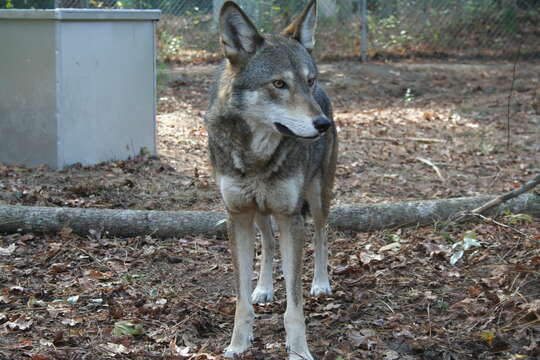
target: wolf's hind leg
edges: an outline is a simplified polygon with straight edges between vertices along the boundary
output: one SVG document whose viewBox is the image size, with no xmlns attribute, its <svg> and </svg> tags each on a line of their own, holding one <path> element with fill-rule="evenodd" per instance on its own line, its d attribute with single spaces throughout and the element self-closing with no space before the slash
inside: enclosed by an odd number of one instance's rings
<svg viewBox="0 0 540 360">
<path fill-rule="evenodd" d="M 315 256 L 314 275 L 310 292 L 311 296 L 326 295 L 332 294 L 328 272 L 328 250 L 326 226 L 328 211 L 327 205 L 325 209 L 322 199 L 320 180 L 315 178 L 309 188 L 306 196 L 308 201 L 311 214 L 313 218 L 315 231 L 314 234 L 314 250 Z"/>
<path fill-rule="evenodd" d="M 255 235 L 253 221 L 254 212 L 250 212 L 243 214 L 230 214 L 228 222 L 228 231 L 230 246 L 236 278 L 236 306 L 233 332 L 231 342 L 225 351 L 224 357 L 228 358 L 233 358 L 237 355 L 243 353 L 251 344 L 253 333 L 254 310 L 250 300 L 252 285 L 253 259 Z"/>
<path fill-rule="evenodd" d="M 275 245 L 274 236 L 271 223 L 271 217 L 257 213 L 255 217 L 255 222 L 261 233 L 262 251 L 260 268 L 260 272 L 257 285 L 251 296 L 252 303 L 265 303 L 273 300 L 273 281 L 272 277 L 273 273 L 273 262 Z"/>
</svg>

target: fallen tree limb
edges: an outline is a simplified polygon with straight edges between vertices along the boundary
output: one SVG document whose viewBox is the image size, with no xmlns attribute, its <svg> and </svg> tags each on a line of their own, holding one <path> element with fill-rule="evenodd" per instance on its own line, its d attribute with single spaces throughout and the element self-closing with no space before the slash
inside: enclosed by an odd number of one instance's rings
<svg viewBox="0 0 540 360">
<path fill-rule="evenodd" d="M 500 204 L 518 196 L 532 189 L 537 186 L 540 182 L 540 174 L 537 174 L 533 179 L 517 189 L 506 193 L 482 205 L 482 206 L 472 210 L 472 214 L 481 214 L 493 207 L 494 207 Z"/>
<path fill-rule="evenodd" d="M 444 221 L 461 212 L 474 209 L 495 198 L 494 196 L 485 196 L 487 197 L 460 198 L 393 203 L 340 207 L 334 208 L 330 215 L 329 223 L 334 228 L 339 230 L 368 231 L 416 225 L 425 225 L 432 224 L 437 221 Z M 526 213 L 536 217 L 540 217 L 540 196 L 529 194 L 524 194 L 492 209 L 491 214 L 497 215 L 507 211 L 514 213 Z"/>
<path fill-rule="evenodd" d="M 71 208 L 13 206 L 0 206 L 0 232 L 12 233 L 17 232 L 38 232 L 56 233 L 64 227 L 70 227 L 76 233 L 82 235 L 88 235 L 90 229 L 101 231 L 104 235 L 108 234 L 114 236 L 127 237 L 143 235 L 154 235 L 158 237 L 179 237 L 190 235 L 222 236 L 224 232 L 224 224 L 217 226 L 215 225 L 225 218 L 225 213 L 198 211 L 155 211 L 111 209 Z"/>
<path fill-rule="evenodd" d="M 106 236 L 127 237 L 145 235 L 152 235 L 158 237 L 178 237 L 199 235 L 223 237 L 225 230 L 225 225 L 223 221 L 226 217 L 225 212 L 185 211 L 155 211 L 100 209 L 38 207 L 0 205 L 0 233 L 31 232 L 57 233 L 65 226 L 83 236 L 88 235 L 91 229 L 100 231 Z M 425 225 L 444 220 L 462 211 L 469 211 L 495 198 L 494 196 L 488 197 L 446 199 L 408 202 L 375 204 L 334 207 L 330 214 L 329 225 L 337 230 L 352 231 L 369 231 L 413 225 Z M 506 210 L 516 213 L 525 213 L 540 217 L 540 195 L 524 194 L 498 206 L 495 213 L 500 213 Z"/>
</svg>

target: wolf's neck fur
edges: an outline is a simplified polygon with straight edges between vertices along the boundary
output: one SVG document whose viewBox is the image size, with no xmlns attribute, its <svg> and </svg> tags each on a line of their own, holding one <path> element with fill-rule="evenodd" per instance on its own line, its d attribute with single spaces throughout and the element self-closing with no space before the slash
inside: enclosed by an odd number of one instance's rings
<svg viewBox="0 0 540 360">
<path fill-rule="evenodd" d="M 250 149 L 253 153 L 254 157 L 258 160 L 264 161 L 269 159 L 274 153 L 279 145 L 282 138 L 282 135 L 273 131 L 266 126 L 258 126 L 252 130 L 252 137 L 250 147 Z"/>
<path fill-rule="evenodd" d="M 251 129 L 250 139 L 244 152 L 232 151 L 231 155 L 233 166 L 243 174 L 248 173 L 255 173 L 261 176 L 271 175 L 278 172 L 290 151 L 290 144 L 281 134 L 275 132 L 267 126 L 259 126 Z M 289 144 L 283 148 L 284 143 Z"/>
</svg>

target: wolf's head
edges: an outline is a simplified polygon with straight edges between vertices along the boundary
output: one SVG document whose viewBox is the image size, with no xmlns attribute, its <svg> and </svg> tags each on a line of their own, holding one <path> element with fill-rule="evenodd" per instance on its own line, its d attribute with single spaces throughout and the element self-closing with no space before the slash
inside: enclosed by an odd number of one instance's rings
<svg viewBox="0 0 540 360">
<path fill-rule="evenodd" d="M 315 43 L 314 36 L 316 21 L 316 0 L 311 0 L 302 13 L 279 35 L 261 35 L 247 16 L 234 2 L 228 1 L 222 7 L 220 17 L 220 27 L 222 48 L 227 62 L 224 76 L 220 88 L 220 97 L 226 97 L 252 129 L 280 133 L 284 135 L 302 138 L 316 138 L 331 126 L 331 122 L 321 109 L 315 98 L 317 90 L 317 69 L 311 53 Z"/>
</svg>

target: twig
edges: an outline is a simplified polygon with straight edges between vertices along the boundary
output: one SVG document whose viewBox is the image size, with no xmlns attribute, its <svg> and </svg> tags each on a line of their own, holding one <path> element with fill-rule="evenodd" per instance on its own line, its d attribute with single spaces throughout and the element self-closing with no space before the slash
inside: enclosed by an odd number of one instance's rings
<svg viewBox="0 0 540 360">
<path fill-rule="evenodd" d="M 508 97 L 507 110 L 507 149 L 509 148 L 510 144 L 510 111 L 511 101 L 514 89 L 515 80 L 517 64 L 519 60 L 520 57 L 521 43 L 513 66 L 513 71 L 511 87 L 510 92 Z"/>
<path fill-rule="evenodd" d="M 391 306 L 389 304 L 382 300 L 380 300 L 383 304 L 387 306 L 392 313 L 395 313 Z"/>
<path fill-rule="evenodd" d="M 360 137 L 361 140 L 376 141 L 382 141 L 391 142 L 395 144 L 399 144 L 399 140 L 395 138 L 387 137 Z"/>
<path fill-rule="evenodd" d="M 500 204 L 520 195 L 523 193 L 528 191 L 540 184 L 540 173 L 535 176 L 536 177 L 519 188 L 504 194 L 471 211 L 471 213 L 475 215 L 477 214 L 481 214 L 490 209 Z"/>
<path fill-rule="evenodd" d="M 540 241 L 536 240 L 529 234 L 523 232 L 506 224 L 497 221 L 491 218 L 486 217 L 480 214 L 474 213 L 472 215 L 476 216 L 487 222 L 490 222 L 496 225 L 512 230 L 525 237 L 532 241 L 537 243 L 540 244 Z"/>
<path fill-rule="evenodd" d="M 504 194 L 496 198 L 489 201 L 483 205 L 477 208 L 470 211 L 463 211 L 456 214 L 452 216 L 450 220 L 445 227 L 453 223 L 460 223 L 465 221 L 471 217 L 476 216 L 480 217 L 484 220 L 490 221 L 495 223 L 501 226 L 513 229 L 509 225 L 498 223 L 491 219 L 480 215 L 488 210 L 524 193 L 532 189 L 537 186 L 540 182 L 540 173 L 539 173 L 530 181 L 525 184 L 519 188 Z M 537 240 L 532 239 L 532 237 L 519 231 L 515 229 L 514 230 L 523 235 L 527 236 L 531 241 L 537 242 Z"/>
<path fill-rule="evenodd" d="M 302 355 L 293 350 L 289 350 L 289 352 L 293 354 L 298 356 L 299 357 L 303 360 L 309 360 Z"/>
<path fill-rule="evenodd" d="M 503 327 L 499 328 L 499 331 L 502 332 L 508 332 L 519 328 L 528 327 L 528 326 L 533 325 L 537 323 L 540 323 L 540 319 L 536 319 L 527 323 L 515 325 L 516 326 L 511 326 Z"/>
<path fill-rule="evenodd" d="M 442 182 L 444 182 L 446 181 L 442 174 L 437 166 L 430 161 L 430 160 L 419 157 L 417 157 L 416 160 L 417 160 L 432 167 L 435 171 Z"/>
<path fill-rule="evenodd" d="M 104 263 L 97 257 L 85 250 L 76 246 L 73 248 L 85 254 L 91 258 L 97 263 L 104 268 L 111 270 L 113 269 L 108 265 Z"/>
<path fill-rule="evenodd" d="M 395 144 L 399 144 L 402 141 L 408 141 L 424 143 L 444 143 L 447 141 L 446 140 L 427 138 L 423 138 L 407 137 L 403 138 L 383 137 L 360 137 L 361 140 L 376 141 L 382 141 L 391 142 Z"/>
<path fill-rule="evenodd" d="M 423 143 L 444 143 L 448 142 L 446 140 L 430 138 L 420 138 L 410 137 L 406 137 L 405 140 Z"/>
<path fill-rule="evenodd" d="M 427 307 L 428 324 L 429 328 L 429 336 L 431 339 L 432 335 L 432 325 L 430 313 L 430 303 L 428 300 Z"/>
</svg>

